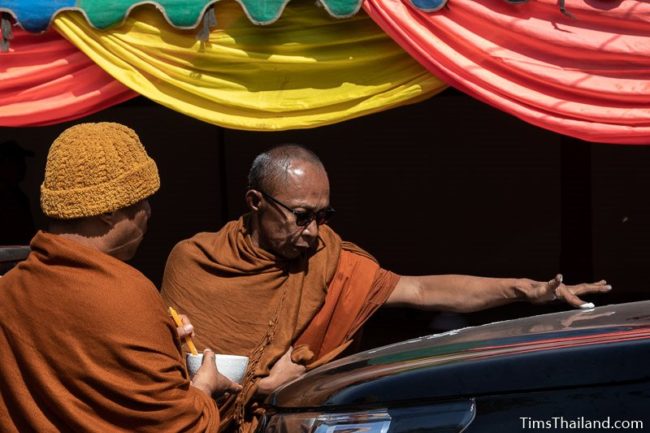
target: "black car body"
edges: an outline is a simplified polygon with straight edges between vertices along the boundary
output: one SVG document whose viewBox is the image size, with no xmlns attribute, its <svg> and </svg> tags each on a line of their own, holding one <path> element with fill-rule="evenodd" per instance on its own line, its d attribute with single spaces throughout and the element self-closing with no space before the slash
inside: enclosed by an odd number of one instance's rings
<svg viewBox="0 0 650 433">
<path fill-rule="evenodd" d="M 266 401 L 266 413 L 261 429 L 265 433 L 388 433 L 465 432 L 469 433 L 539 431 L 650 431 L 650 301 L 600 307 L 590 310 L 575 310 L 501 322 L 428 336 L 360 353 L 331 363 L 313 371 L 275 392 Z"/>
</svg>

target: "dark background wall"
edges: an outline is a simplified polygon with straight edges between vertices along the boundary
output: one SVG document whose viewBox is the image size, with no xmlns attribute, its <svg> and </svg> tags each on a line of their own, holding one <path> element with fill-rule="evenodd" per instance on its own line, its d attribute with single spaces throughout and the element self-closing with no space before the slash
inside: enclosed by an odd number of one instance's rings
<svg viewBox="0 0 650 433">
<path fill-rule="evenodd" d="M 21 186 L 30 200 L 36 226 L 42 228 L 45 222 L 38 208 L 38 194 L 49 144 L 69 125 L 83 121 L 118 121 L 135 129 L 158 164 L 162 180 L 161 191 L 151 199 L 153 211 L 149 232 L 133 264 L 159 285 L 167 254 L 175 243 L 200 231 L 215 231 L 245 210 L 243 201 L 248 167 L 256 154 L 275 144 L 294 142 L 308 146 L 323 158 L 332 184 L 331 202 L 338 212 L 331 225 L 346 239 L 357 243 L 376 256 L 384 267 L 400 274 L 458 273 L 548 280 L 561 271 L 569 283 L 606 278 L 614 285 L 615 291 L 589 299 L 601 304 L 649 298 L 650 280 L 646 262 L 650 254 L 650 207 L 644 193 L 650 186 L 650 148 L 585 143 L 537 128 L 450 89 L 427 101 L 335 125 L 315 129 L 270 133 L 228 130 L 194 120 L 141 98 L 74 122 L 39 128 L 0 128 L 0 141 L 12 139 L 35 154 L 27 159 L 27 175 Z M 484 312 L 461 316 L 393 309 L 382 310 L 370 322 L 365 335 L 366 347 L 455 327 L 563 309 L 561 305 L 537 306 L 517 304 Z"/>
</svg>

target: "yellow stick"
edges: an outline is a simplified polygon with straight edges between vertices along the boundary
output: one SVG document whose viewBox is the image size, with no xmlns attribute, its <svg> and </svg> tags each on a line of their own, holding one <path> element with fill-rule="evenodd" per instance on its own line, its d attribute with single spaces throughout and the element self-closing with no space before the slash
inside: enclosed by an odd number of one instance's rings
<svg viewBox="0 0 650 433">
<path fill-rule="evenodd" d="M 178 327 L 182 327 L 183 326 L 181 318 L 173 307 L 169 307 L 169 311 L 174 321 Z M 185 342 L 193 355 L 198 355 L 198 352 L 190 336 L 188 335 L 189 336 L 185 336 Z"/>
</svg>

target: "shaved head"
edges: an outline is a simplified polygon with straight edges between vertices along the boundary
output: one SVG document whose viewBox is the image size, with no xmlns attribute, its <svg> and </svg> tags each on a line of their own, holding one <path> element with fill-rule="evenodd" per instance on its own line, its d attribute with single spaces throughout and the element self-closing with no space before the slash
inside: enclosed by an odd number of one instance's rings
<svg viewBox="0 0 650 433">
<path fill-rule="evenodd" d="M 301 161 L 313 164 L 325 171 L 323 164 L 316 154 L 302 146 L 294 144 L 286 144 L 278 146 L 258 155 L 254 160 L 251 166 L 248 177 L 248 184 L 249 189 L 254 189 L 263 191 L 270 194 L 278 193 L 278 189 L 287 183 L 289 168 L 293 162 Z"/>
<path fill-rule="evenodd" d="M 251 239 L 255 245 L 286 259 L 292 259 L 313 253 L 318 243 L 319 224 L 326 223 L 318 221 L 316 214 L 330 208 L 329 197 L 329 181 L 323 164 L 313 152 L 299 145 L 285 144 L 271 149 L 257 156 L 252 164 L 249 174 L 249 188 L 246 194 L 246 200 L 251 213 Z M 298 224 L 301 215 L 308 215 L 306 224 Z"/>
</svg>

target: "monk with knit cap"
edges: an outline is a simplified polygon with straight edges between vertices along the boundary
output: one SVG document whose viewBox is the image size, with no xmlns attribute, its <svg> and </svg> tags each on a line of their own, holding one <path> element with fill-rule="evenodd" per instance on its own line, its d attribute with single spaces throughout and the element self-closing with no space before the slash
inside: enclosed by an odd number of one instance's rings
<svg viewBox="0 0 650 433">
<path fill-rule="evenodd" d="M 196 330 L 199 344 L 223 353 L 249 355 L 251 359 L 243 391 L 222 407 L 223 428 L 248 432 L 254 432 L 262 410 L 256 403 L 256 395 L 264 395 L 309 369 L 327 362 L 340 354 L 353 340 L 360 327 L 382 305 L 401 305 L 419 308 L 470 312 L 519 300 L 539 302 L 561 299 L 576 307 L 584 303 L 578 295 L 609 290 L 605 282 L 572 286 L 563 285 L 560 276 L 546 282 L 509 278 L 485 278 L 459 275 L 400 276 L 381 268 L 374 258 L 354 244 L 343 241 L 326 223 L 335 214 L 330 204 L 329 182 L 325 168 L 317 156 L 301 146 L 283 145 L 258 155 L 253 162 L 249 174 L 249 187 L 245 197 L 250 213 L 228 224 L 216 233 L 201 233 L 178 244 L 171 253 L 166 266 L 162 290 L 163 298 L 191 317 Z"/>
<path fill-rule="evenodd" d="M 142 273 L 123 262 L 133 257 L 143 237 L 151 211 L 147 200 L 160 186 L 156 163 L 148 156 L 135 131 L 116 123 L 88 123 L 70 127 L 54 141 L 49 152 L 41 192 L 41 208 L 52 221 L 48 232 L 38 232 L 31 242 L 32 251 L 28 258 L 0 279 L 0 432 L 103 432 L 217 432 L 220 416 L 211 394 L 238 391 L 240 387 L 216 372 L 212 351 L 205 351 L 204 364 L 191 382 L 185 369 L 178 332 L 153 284 Z"/>
</svg>

